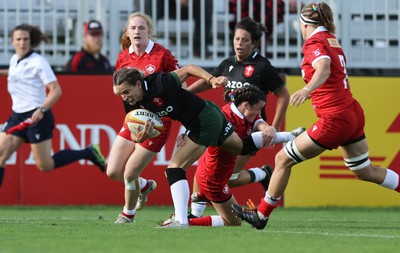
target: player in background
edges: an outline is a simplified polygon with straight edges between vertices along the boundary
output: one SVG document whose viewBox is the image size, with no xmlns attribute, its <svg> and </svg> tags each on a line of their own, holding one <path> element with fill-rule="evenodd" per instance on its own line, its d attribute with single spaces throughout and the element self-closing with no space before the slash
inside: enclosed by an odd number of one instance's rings
<svg viewBox="0 0 400 253">
<path fill-rule="evenodd" d="M 225 85 L 228 81 L 226 77 L 214 77 L 200 67 L 193 65 L 188 65 L 169 73 L 161 72 L 144 77 L 138 69 L 123 68 L 114 73 L 113 81 L 114 85 L 114 94 L 119 96 L 134 108 L 138 105 L 157 114 L 179 121 L 187 130 L 187 135 L 184 135 L 185 147 L 177 147 L 165 172 L 169 183 L 174 204 L 176 222 L 163 226 L 167 228 L 179 228 L 188 227 L 187 214 L 190 191 L 188 182 L 186 178 L 186 171 L 205 151 L 208 146 L 221 146 L 224 151 L 234 155 L 249 154 L 261 148 L 272 145 L 274 136 L 264 136 L 262 132 L 256 132 L 242 139 L 235 133 L 232 124 L 228 122 L 218 106 L 212 102 L 201 98 L 183 88 L 182 84 L 190 75 L 207 80 L 210 85 L 217 86 Z M 143 130 L 131 137 L 136 142 L 142 142 L 147 139 L 154 124 L 149 120 Z"/>
<path fill-rule="evenodd" d="M 48 172 L 60 167 L 82 159 L 87 159 L 91 161 L 103 171 L 105 168 L 105 160 L 99 149 L 98 145 L 93 144 L 82 150 L 62 150 L 51 156 L 53 130 L 54 128 L 54 117 L 51 108 L 58 100 L 62 93 L 61 88 L 51 67 L 46 59 L 33 50 L 46 38 L 39 28 L 26 24 L 22 24 L 15 27 L 11 34 L 12 45 L 15 50 L 15 54 L 11 57 L 8 72 L 8 90 L 12 99 L 12 114 L 4 125 L 0 134 L 0 186 L 4 175 L 4 167 L 6 162 L 9 158 L 24 142 L 29 143 L 38 169 L 44 172 Z"/>
<path fill-rule="evenodd" d="M 237 156 L 227 153 L 217 146 L 210 146 L 203 155 L 199 158 L 195 176 L 199 186 L 199 190 L 197 196 L 200 199 L 207 199 L 214 207 L 217 211 L 219 215 L 215 215 L 198 218 L 189 218 L 188 222 L 190 226 L 238 226 L 242 223 L 231 210 L 231 205 L 237 203 L 229 188 L 228 183 L 233 171 L 236 162 Z M 260 115 L 265 106 L 266 100 L 265 94 L 255 86 L 249 85 L 242 88 L 225 92 L 224 99 L 228 104 L 224 105 L 221 109 L 225 117 L 235 128 L 235 131 L 241 139 L 247 136 L 254 131 L 262 131 L 266 134 L 271 127 L 262 119 Z M 291 141 L 305 130 L 304 128 L 299 128 L 291 132 L 276 132 L 273 144 Z M 171 216 L 169 220 L 165 221 L 163 226 L 174 221 L 174 216 Z M 177 143 L 182 146 L 186 143 Z"/>
<path fill-rule="evenodd" d="M 287 109 L 290 97 L 289 92 L 278 72 L 271 64 L 268 59 L 260 55 L 256 50 L 262 36 L 265 31 L 265 27 L 247 16 L 238 22 L 234 31 L 233 46 L 235 55 L 222 61 L 218 67 L 211 72 L 212 75 L 217 76 L 222 75 L 227 77 L 229 81 L 224 90 L 227 91 L 251 85 L 258 87 L 267 96 L 271 91 L 277 98 L 275 115 L 271 126 L 277 131 L 279 131 Z M 253 168 L 246 170 L 243 169 L 252 156 L 239 156 L 234 169 L 229 185 L 231 187 L 236 187 L 255 182 L 261 182 L 266 192 L 271 174 L 271 170 L 267 170 L 268 167 L 260 168 Z M 194 182 L 192 209 L 191 215 L 199 217 L 203 211 L 206 203 L 197 199 L 195 194 L 197 190 L 196 183 Z M 189 86 L 187 90 L 197 93 L 211 88 L 207 83 L 202 80 L 201 79 Z M 262 119 L 266 120 L 265 108 L 261 112 Z M 269 134 L 274 136 L 275 132 L 271 127 Z"/>
<path fill-rule="evenodd" d="M 131 138 L 131 133 L 126 125 L 124 124 L 117 136 L 112 146 L 109 157 L 107 167 L 107 175 L 114 180 L 124 181 L 125 185 L 125 204 L 122 212 L 114 223 L 130 223 L 134 222 L 136 210 L 140 210 L 146 203 L 149 193 L 157 187 L 155 180 L 147 180 L 139 176 L 141 173 L 165 144 L 169 135 L 171 124 L 171 119 L 163 117 L 164 132 L 155 138 L 148 139 L 142 143 L 135 143 Z M 121 39 L 121 44 L 123 51 L 119 52 L 115 68 L 117 70 L 128 67 L 140 69 L 146 76 L 153 73 L 160 72 L 169 72 L 177 69 L 178 65 L 177 61 L 170 51 L 159 44 L 153 41 L 153 27 L 151 18 L 149 16 L 139 12 L 134 12 L 128 18 Z M 124 102 L 125 112 L 127 113 L 134 108 Z"/>
<path fill-rule="evenodd" d="M 303 47 L 304 58 L 301 69 L 306 85 L 291 96 L 290 104 L 298 106 L 304 103 L 307 99 L 311 98 L 313 107 L 319 119 L 312 126 L 293 141 L 287 143 L 281 151 L 276 155 L 274 172 L 272 176 L 269 188 L 257 209 L 246 209 L 234 204 L 232 207 L 237 216 L 246 221 L 258 229 L 264 229 L 271 213 L 276 207 L 277 202 L 281 197 L 288 183 L 292 166 L 317 156 L 327 150 L 339 148 L 341 152 L 346 166 L 361 180 L 375 183 L 383 187 L 400 192 L 399 175 L 389 168 L 380 168 L 372 165 L 369 156 L 369 150 L 364 131 L 365 118 L 363 110 L 359 103 L 353 98 L 351 91 L 346 69 L 346 59 L 343 51 L 338 41 L 334 35 L 335 27 L 331 8 L 325 2 L 308 4 L 303 7 L 300 16 L 302 37 L 305 41 Z"/>
</svg>

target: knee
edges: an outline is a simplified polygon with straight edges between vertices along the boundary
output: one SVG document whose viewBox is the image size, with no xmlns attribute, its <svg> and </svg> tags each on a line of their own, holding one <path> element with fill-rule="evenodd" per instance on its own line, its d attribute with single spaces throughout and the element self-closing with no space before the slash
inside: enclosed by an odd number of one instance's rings
<svg viewBox="0 0 400 253">
<path fill-rule="evenodd" d="M 54 164 L 48 162 L 44 162 L 38 161 L 40 162 L 36 162 L 36 165 L 39 170 L 43 172 L 48 172 L 54 169 Z"/>
<path fill-rule="evenodd" d="M 115 180 L 122 180 L 123 178 L 123 173 L 122 173 L 117 170 L 116 170 L 109 166 L 107 166 L 106 173 L 109 178 Z"/>
<path fill-rule="evenodd" d="M 128 171 L 126 170 L 123 176 L 124 178 L 124 180 L 131 181 L 137 180 L 139 177 L 140 173 L 136 170 L 132 170 Z"/>
<path fill-rule="evenodd" d="M 284 152 L 282 148 L 276 155 L 275 158 L 275 167 L 282 168 L 282 167 L 286 167 L 286 165 L 290 160 L 287 156 L 285 152 Z"/>
</svg>

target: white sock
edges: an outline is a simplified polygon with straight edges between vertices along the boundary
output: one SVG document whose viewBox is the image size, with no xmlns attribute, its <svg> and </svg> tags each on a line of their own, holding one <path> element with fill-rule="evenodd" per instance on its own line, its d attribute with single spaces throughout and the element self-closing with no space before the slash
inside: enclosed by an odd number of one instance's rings
<svg viewBox="0 0 400 253">
<path fill-rule="evenodd" d="M 123 211 L 124 214 L 129 215 L 135 215 L 136 210 L 135 209 L 131 210 L 128 210 L 124 208 Z"/>
<path fill-rule="evenodd" d="M 223 220 L 220 216 L 214 215 L 209 216 L 211 217 L 211 226 L 215 227 L 219 227 L 224 226 L 224 224 Z"/>
<path fill-rule="evenodd" d="M 275 144 L 283 142 L 287 142 L 291 141 L 295 139 L 295 136 L 293 135 L 289 132 L 277 132 L 274 139 L 274 144 Z"/>
<path fill-rule="evenodd" d="M 139 181 L 140 189 L 143 189 L 147 184 L 147 180 L 141 177 L 139 177 Z"/>
<path fill-rule="evenodd" d="M 266 172 L 264 171 L 260 168 L 255 167 L 255 168 L 248 169 L 250 170 L 254 173 L 255 177 L 255 178 L 254 182 L 259 182 L 266 178 Z"/>
<path fill-rule="evenodd" d="M 175 219 L 181 223 L 182 224 L 188 224 L 187 214 L 188 212 L 188 204 L 190 192 L 189 187 L 188 181 L 185 179 L 173 183 L 170 187 L 172 197 L 175 210 Z"/>
<path fill-rule="evenodd" d="M 387 171 L 386 177 L 381 185 L 382 186 L 386 188 L 392 189 L 393 190 L 397 188 L 399 184 L 399 175 L 395 172 L 389 169 L 386 169 Z"/>
<path fill-rule="evenodd" d="M 191 205 L 191 214 L 197 217 L 202 217 L 203 214 L 206 207 L 206 202 L 192 202 Z"/>
</svg>

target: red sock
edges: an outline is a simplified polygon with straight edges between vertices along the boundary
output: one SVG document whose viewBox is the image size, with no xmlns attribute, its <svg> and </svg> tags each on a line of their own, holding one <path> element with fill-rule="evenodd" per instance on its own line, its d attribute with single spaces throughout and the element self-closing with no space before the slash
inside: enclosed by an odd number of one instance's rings
<svg viewBox="0 0 400 253">
<path fill-rule="evenodd" d="M 147 180 L 146 179 L 146 184 L 143 188 L 142 190 L 141 188 L 141 192 L 145 192 L 149 187 L 149 184 Z"/>
<path fill-rule="evenodd" d="M 395 188 L 395 191 L 400 192 L 400 178 L 398 184 L 397 188 Z"/>
<path fill-rule="evenodd" d="M 211 216 L 205 216 L 205 217 L 189 219 L 188 222 L 190 226 L 212 226 L 212 223 Z"/>
<path fill-rule="evenodd" d="M 130 219 L 134 218 L 135 216 L 135 214 L 131 215 L 125 214 L 127 213 L 122 212 L 122 215 Z"/>
<path fill-rule="evenodd" d="M 269 204 L 262 198 L 260 203 L 257 209 L 261 213 L 267 218 L 269 217 L 271 213 L 277 206 L 278 205 L 273 205 Z"/>
</svg>

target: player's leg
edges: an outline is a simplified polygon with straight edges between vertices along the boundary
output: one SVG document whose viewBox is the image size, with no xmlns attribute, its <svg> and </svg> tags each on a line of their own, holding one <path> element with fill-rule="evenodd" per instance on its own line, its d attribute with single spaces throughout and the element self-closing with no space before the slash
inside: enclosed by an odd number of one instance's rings
<svg viewBox="0 0 400 253">
<path fill-rule="evenodd" d="M 114 180 L 120 181 L 124 181 L 124 174 L 125 166 L 128 160 L 135 149 L 135 143 L 122 137 L 118 135 L 115 139 L 110 151 L 108 159 L 107 168 L 106 172 L 108 177 Z"/>
<path fill-rule="evenodd" d="M 356 175 L 358 179 L 365 181 L 372 182 L 380 185 L 386 188 L 400 192 L 399 174 L 392 170 L 388 168 L 382 168 L 372 165 L 369 158 L 369 150 L 368 145 L 366 139 L 357 142 L 349 145 L 343 146 L 339 146 L 345 161 L 345 165 Z"/>
<path fill-rule="evenodd" d="M 278 201 L 286 188 L 289 180 L 292 166 L 305 160 L 310 159 L 320 154 L 326 150 L 319 146 L 312 141 L 307 133 L 302 134 L 293 141 L 287 143 L 283 149 L 279 151 L 275 158 L 275 167 L 271 179 L 270 184 L 265 196 L 261 201 L 257 209 L 255 210 L 247 210 L 235 205 L 232 206 L 233 210 L 239 217 L 248 222 L 258 229 L 262 229 L 266 226 L 269 216 L 276 206 Z"/>
<path fill-rule="evenodd" d="M 214 208 L 215 208 L 219 215 L 215 215 L 207 216 L 199 218 L 193 218 L 189 219 L 189 226 L 211 226 L 215 227 L 224 226 L 241 226 L 241 219 L 237 217 L 235 213 L 232 212 L 231 205 L 237 203 L 233 195 L 229 199 L 223 202 L 211 202 Z"/>
<path fill-rule="evenodd" d="M 15 151 L 24 143 L 24 139 L 20 137 L 9 134 L 3 132 L 1 133 L 0 134 L 0 187 L 1 187 L 5 173 L 5 166 L 6 162 Z"/>
<path fill-rule="evenodd" d="M 189 196 L 190 194 L 189 185 L 186 176 L 186 171 L 205 151 L 207 147 L 194 143 L 189 137 L 185 135 L 184 137 L 185 145 L 177 148 L 174 154 L 166 171 L 168 182 L 170 186 L 173 201 L 175 210 L 175 217 L 176 221 L 183 225 L 187 225 L 188 221 L 187 217 Z"/>
</svg>

